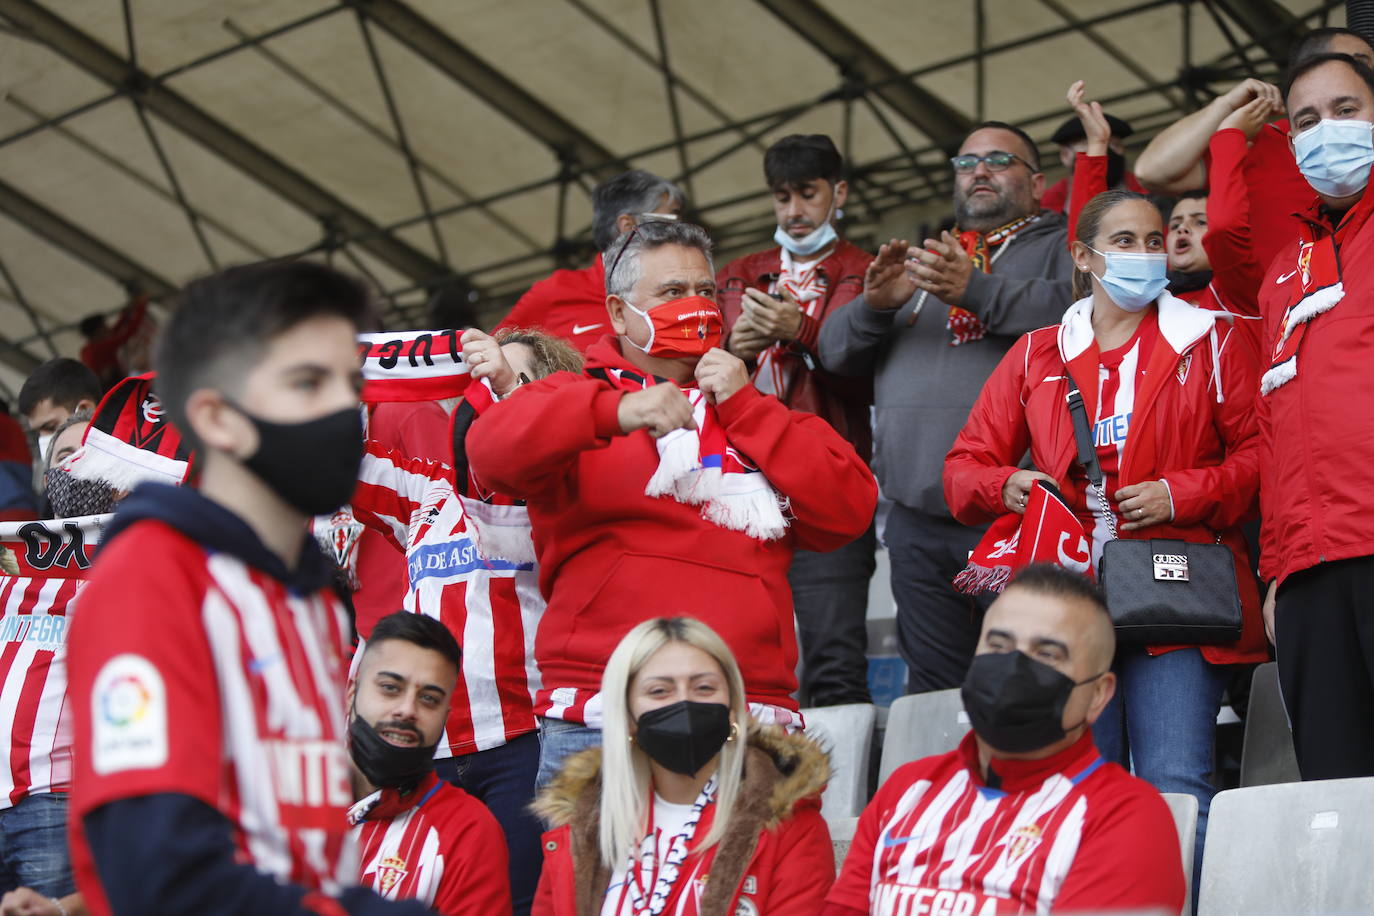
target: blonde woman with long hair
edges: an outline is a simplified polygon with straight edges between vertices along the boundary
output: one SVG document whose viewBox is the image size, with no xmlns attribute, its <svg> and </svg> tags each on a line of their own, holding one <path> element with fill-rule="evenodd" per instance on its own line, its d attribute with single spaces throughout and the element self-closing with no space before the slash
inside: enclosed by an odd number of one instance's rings
<svg viewBox="0 0 1374 916">
<path fill-rule="evenodd" d="M 536 916 L 730 916 L 737 913 L 776 916 L 815 916 L 834 877 L 832 845 L 820 813 L 819 794 L 830 774 L 825 755 L 811 740 L 751 721 L 739 666 L 716 632 L 694 618 L 653 618 L 634 627 L 613 651 L 603 674 L 601 694 L 605 702 L 602 747 L 573 755 L 534 806 L 552 827 L 544 836 L 545 864 L 534 906 Z"/>
</svg>

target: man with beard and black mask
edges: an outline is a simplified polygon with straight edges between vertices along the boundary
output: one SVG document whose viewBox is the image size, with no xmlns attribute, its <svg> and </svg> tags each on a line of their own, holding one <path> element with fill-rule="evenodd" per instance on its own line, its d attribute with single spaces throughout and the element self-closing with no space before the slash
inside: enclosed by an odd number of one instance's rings
<svg viewBox="0 0 1374 916">
<path fill-rule="evenodd" d="M 65 462 L 80 446 L 91 421 L 91 412 L 81 409 L 59 425 L 52 436 L 44 472 L 44 489 L 52 518 L 73 518 L 112 513 L 117 502 L 127 495 L 102 481 L 77 478 L 67 470 Z"/>
<path fill-rule="evenodd" d="M 952 161 L 957 229 L 914 246 L 896 238 L 884 246 L 867 269 L 862 296 L 836 310 L 820 329 L 819 346 L 823 367 L 836 374 L 874 378 L 874 467 L 884 495 L 893 501 L 883 536 L 889 553 L 900 652 L 908 667 L 908 690 L 913 693 L 955 687 L 962 681 L 977 640 L 979 615 L 987 602 L 958 593 L 951 584 L 984 531 L 953 520 L 941 489 L 944 461 L 983 384 L 1020 334 L 1058 322 L 1073 300 L 1064 216 L 1039 207 L 1044 181 L 1034 143 L 1021 130 L 1000 122 L 986 122 L 970 132 Z"/>
<path fill-rule="evenodd" d="M 421 614 L 399 611 L 381 619 L 372 631 L 348 692 L 349 724 L 348 743 L 361 799 L 347 813 L 361 851 L 360 882 L 390 899 L 418 899 L 445 916 L 499 916 L 512 912 L 505 838 L 492 813 L 479 801 L 434 773 L 434 755 L 441 737 L 460 671 L 461 653 L 455 638 L 441 622 Z"/>
<path fill-rule="evenodd" d="M 906 764 L 893 773 L 860 816 L 853 843 L 821 916 L 873 914 L 1119 911 L 1179 912 L 1184 902 L 1185 884 L 1177 833 L 1167 804 L 1152 787 L 1098 756 L 1090 729 L 1116 689 L 1111 669 L 1116 637 L 1100 591 L 1084 577 L 1057 566 L 1035 565 L 1023 569 L 986 613 L 979 645 L 961 692 L 972 729 L 955 751 Z"/>
<path fill-rule="evenodd" d="M 160 342 L 156 360 L 158 395 L 168 415 L 196 451 L 201 472 L 197 486 L 141 485 L 126 499 L 107 530 L 80 603 L 101 612 L 74 618 L 68 656 L 75 775 L 69 822 L 77 886 L 92 913 L 233 914 L 389 914 L 429 912 L 422 903 L 386 901 L 357 884 L 357 858 L 345 815 L 353 799 L 342 715 L 350 629 L 339 598 L 331 588 L 333 568 L 306 529 L 309 518 L 342 506 L 353 490 L 363 449 L 358 397 L 362 382 L 356 337 L 370 314 L 369 296 L 360 282 L 310 261 L 273 261 L 233 268 L 188 284 Z"/>
</svg>

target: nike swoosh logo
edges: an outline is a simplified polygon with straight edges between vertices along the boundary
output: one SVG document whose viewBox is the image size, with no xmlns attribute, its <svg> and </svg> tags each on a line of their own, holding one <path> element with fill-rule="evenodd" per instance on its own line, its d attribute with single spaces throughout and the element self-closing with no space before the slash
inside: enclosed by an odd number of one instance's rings
<svg viewBox="0 0 1374 916">
<path fill-rule="evenodd" d="M 1293 277 L 1297 272 L 1296 270 L 1278 277 L 1275 282 L 1275 285 L 1279 285 L 1284 283 Z"/>
<path fill-rule="evenodd" d="M 920 834 L 903 837 L 888 837 L 884 839 L 884 848 L 890 848 L 907 843 L 920 838 Z"/>
<path fill-rule="evenodd" d="M 603 322 L 595 324 L 583 326 L 584 325 L 574 325 L 572 329 L 572 334 L 577 335 L 594 330 L 603 326 Z"/>
</svg>

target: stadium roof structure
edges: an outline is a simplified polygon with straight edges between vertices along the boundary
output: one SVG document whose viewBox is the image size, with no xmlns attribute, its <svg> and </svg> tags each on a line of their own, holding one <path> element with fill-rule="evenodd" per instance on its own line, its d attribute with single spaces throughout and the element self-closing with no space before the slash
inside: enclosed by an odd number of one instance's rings
<svg viewBox="0 0 1374 916">
<path fill-rule="evenodd" d="M 74 324 L 92 312 L 113 312 L 138 290 L 165 304 L 186 279 L 228 264 L 290 254 L 316 254 L 375 283 L 391 327 L 412 326 L 431 292 L 447 286 L 495 318 L 535 279 L 588 258 L 591 187 L 626 167 L 642 167 L 680 182 L 724 258 L 767 244 L 774 223 L 761 173 L 761 150 L 788 132 L 824 132 L 834 137 L 853 169 L 845 232 L 859 242 L 932 224 L 949 206 L 951 177 L 946 158 L 968 126 L 989 117 L 1018 124 L 1041 142 L 1050 179 L 1061 173 L 1049 136 L 1068 112 L 1064 90 L 1079 77 L 1111 113 L 1133 122 L 1132 149 L 1246 75 L 1275 79 L 1290 41 L 1307 28 L 1346 22 L 1339 0 L 441 0 L 0 0 L 0 393 L 12 389 L 39 360 L 80 348 Z"/>
</svg>

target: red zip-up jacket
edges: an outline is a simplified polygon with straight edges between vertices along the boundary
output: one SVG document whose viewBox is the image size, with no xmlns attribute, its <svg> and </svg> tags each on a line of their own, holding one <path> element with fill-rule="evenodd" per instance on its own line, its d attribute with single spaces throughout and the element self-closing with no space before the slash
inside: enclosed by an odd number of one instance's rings
<svg viewBox="0 0 1374 916">
<path fill-rule="evenodd" d="M 787 349 L 787 358 L 799 370 L 783 402 L 788 407 L 813 413 L 825 419 L 853 445 L 861 457 L 871 461 L 872 429 L 869 406 L 873 403 L 872 377 L 840 377 L 821 369 L 817 343 L 820 327 L 834 310 L 862 295 L 865 271 L 874 256 L 842 239 L 832 253 L 819 263 L 818 272 L 826 280 L 826 289 L 814 316 L 804 315 L 798 337 Z M 780 269 L 781 248 L 775 247 L 733 260 L 717 274 L 718 302 L 724 315 L 726 339 L 742 312 L 741 300 L 747 288 L 768 292 Z"/>
<path fill-rule="evenodd" d="M 1122 538 L 1174 538 L 1196 543 L 1212 543 L 1218 533 L 1233 552 L 1244 613 L 1242 637 L 1235 644 L 1201 647 L 1204 657 L 1216 664 L 1265 661 L 1267 654 L 1257 592 L 1239 525 L 1253 514 L 1259 477 L 1259 443 L 1253 406 L 1258 388 L 1258 367 L 1250 348 L 1236 345 L 1236 331 L 1217 317 L 1165 293 L 1157 302 L 1160 334 L 1135 395 L 1135 407 L 1118 474 L 1119 487 L 1163 478 L 1168 485 L 1174 509 L 1173 521 L 1144 529 L 1119 532 Z M 944 492 L 954 517 L 965 524 L 985 523 L 1006 513 L 1001 489 L 1028 448 L 1034 467 L 1054 477 L 1070 505 L 1081 512 L 1087 503 L 1078 468 L 1073 424 L 1066 406 L 1065 354 L 1061 341 L 1085 299 L 1068 310 L 1063 324 L 1030 332 L 1018 340 L 988 380 L 945 463 Z M 1086 347 L 1069 351 L 1066 362 L 1083 395 L 1088 417 L 1096 417 L 1099 350 L 1090 339 Z"/>
<path fill-rule="evenodd" d="M 1310 320 L 1297 356 L 1297 377 L 1256 400 L 1262 447 L 1262 518 L 1260 575 L 1279 580 L 1320 563 L 1374 554 L 1374 516 L 1369 507 L 1368 482 L 1374 474 L 1374 378 L 1369 369 L 1374 348 L 1374 228 L 1369 221 L 1374 209 L 1374 195 L 1367 191 L 1359 203 L 1346 213 L 1335 232 L 1344 296 L 1331 310 Z M 1274 259 L 1261 286 L 1260 301 L 1264 316 L 1266 353 L 1271 355 L 1286 308 L 1301 295 L 1300 241 L 1295 231 L 1293 241 Z M 1316 200 L 1300 216 L 1324 235 L 1333 231 Z"/>
<path fill-rule="evenodd" d="M 543 682 L 535 711 L 583 722 L 586 701 L 599 690 L 604 664 L 626 631 L 650 617 L 681 615 L 699 618 L 721 634 L 739 660 L 750 700 L 794 711 L 796 641 L 787 571 L 796 548 L 828 552 L 853 540 L 867 529 L 876 506 L 877 482 L 852 447 L 819 417 L 788 409 L 748 384 L 716 407 L 730 444 L 758 467 L 789 505 L 790 525 L 783 538 L 766 542 L 704 520 L 699 507 L 643 492 L 660 459 L 654 440 L 643 430 L 622 434 L 617 416 L 622 390 L 589 375 L 559 373 L 523 387 L 519 396 L 501 401 L 472 423 L 467 440 L 471 472 L 485 485 L 527 501 L 540 572 L 540 589 L 549 601 L 537 632 L 535 651 Z M 606 336 L 588 351 L 587 369 L 609 368 L 643 372 L 622 357 L 618 339 Z"/>
</svg>

